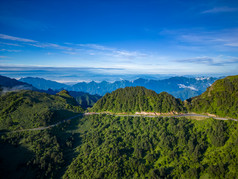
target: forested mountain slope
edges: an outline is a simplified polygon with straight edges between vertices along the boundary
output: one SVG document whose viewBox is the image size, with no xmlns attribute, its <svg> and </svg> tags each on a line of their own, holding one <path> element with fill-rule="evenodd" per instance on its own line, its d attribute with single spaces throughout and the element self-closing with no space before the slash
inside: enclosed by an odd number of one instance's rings
<svg viewBox="0 0 238 179">
<path fill-rule="evenodd" d="M 31 84 L 35 87 L 39 89 L 38 91 L 47 92 L 45 93 L 51 94 L 55 94 L 62 90 L 63 89 L 67 89 L 68 91 L 69 89 L 69 94 L 74 97 L 81 107 L 85 109 L 88 107 L 92 107 L 96 102 L 97 100 L 101 98 L 102 97 L 96 94 L 90 94 L 85 92 L 79 91 L 70 91 L 71 90 L 72 90 L 70 86 L 62 83 L 54 82 L 56 81 L 46 80 L 42 78 L 38 78 L 28 77 L 26 78 L 22 78 L 18 81 L 21 82 L 25 82 Z"/>
<path fill-rule="evenodd" d="M 86 108 L 91 107 L 103 96 L 95 95 L 97 94 L 93 95 L 92 95 L 88 93 L 75 91 L 68 91 L 69 95 L 75 98 L 75 99 L 78 103 L 83 109 L 88 109 Z M 37 91 L 48 93 L 46 94 L 51 94 L 53 95 L 58 93 L 59 91 L 60 90 L 55 90 L 49 89 L 47 90 L 39 90 Z"/>
<path fill-rule="evenodd" d="M 45 126 L 56 122 L 64 119 L 71 116 L 75 113 L 82 112 L 82 108 L 78 104 L 73 97 L 69 96 L 69 94 L 65 91 L 60 92 L 56 95 L 49 95 L 45 93 L 35 92 L 37 91 L 33 91 L 21 90 L 23 91 L 5 93 L 7 94 L 0 96 L 0 130 L 12 130 L 28 128 L 35 128 L 41 126 Z"/>
<path fill-rule="evenodd" d="M 0 172 L 2 178 L 62 178 L 103 178 L 146 178 L 150 179 L 161 178 L 187 178 L 191 179 L 204 178 L 222 178 L 233 179 L 237 178 L 238 172 L 237 168 L 238 164 L 238 123 L 235 121 L 222 121 L 211 119 L 197 121 L 184 118 L 170 118 L 128 117 L 121 117 L 109 115 L 92 115 L 78 118 L 50 129 L 39 131 L 28 131 L 17 133 L 8 133 L 1 135 L 0 142 Z"/>
<path fill-rule="evenodd" d="M 113 93 L 108 93 L 104 96 L 95 104 L 91 110 L 95 112 L 107 112 L 120 113 L 124 112 L 129 113 L 142 112 L 140 111 L 151 112 L 165 113 L 172 112 L 192 112 L 206 114 L 211 114 L 215 115 L 219 117 L 238 118 L 238 76 L 230 76 L 223 79 L 218 80 L 201 95 L 184 101 L 184 103 L 181 102 L 181 100 L 175 98 L 171 95 L 165 92 L 158 94 L 156 92 L 147 89 L 143 87 L 127 87 L 123 89 L 118 89 L 112 92 Z"/>
<path fill-rule="evenodd" d="M 49 125 L 75 115 L 83 110 L 67 90 L 63 90 L 54 95 L 32 91 L 22 91 L 5 93 L 0 98 L 0 173 L 3 178 L 110 178 L 146 178 L 150 179 L 161 178 L 237 178 L 238 174 L 238 122 L 230 120 L 224 121 L 211 118 L 197 121 L 185 118 L 163 117 L 133 117 L 129 116 L 123 117 L 102 114 L 98 115 L 81 116 L 75 119 L 44 130 L 38 131 L 4 132 L 3 130 L 13 130 L 35 128 Z M 207 91 L 200 96 L 187 100 L 183 105 L 182 101 L 165 92 L 159 94 L 143 87 L 127 87 L 107 94 L 96 103 L 91 110 L 101 112 L 109 111 L 115 113 L 131 113 L 142 111 L 163 113 L 172 112 L 186 112 L 187 108 L 190 112 L 213 113 L 217 115 L 231 116 L 237 113 L 237 91 L 237 76 L 232 76 L 215 82 Z M 223 108 L 228 110 L 224 114 Z"/>
<path fill-rule="evenodd" d="M 76 99 L 76 100 L 82 108 L 87 109 L 88 107 L 92 107 L 102 96 L 96 95 L 98 94 L 92 95 L 88 93 L 83 92 L 69 91 L 69 94 Z"/>
<path fill-rule="evenodd" d="M 199 96 L 189 99 L 185 101 L 185 104 L 189 111 L 195 112 L 198 113 L 209 113 L 214 114 L 218 116 L 225 117 L 238 118 L 238 75 L 236 76 L 230 76 L 223 79 L 218 80 L 214 82 L 211 87 L 208 88 L 206 92 Z"/>
<path fill-rule="evenodd" d="M 175 98 L 171 95 L 165 92 L 158 94 L 155 92 L 151 90 L 149 90 L 143 87 L 127 87 L 125 88 L 121 88 L 114 91 L 112 93 L 108 93 L 95 103 L 95 104 L 91 110 L 91 111 L 98 112 L 105 112 L 105 111 L 118 113 L 125 112 L 133 113 L 136 112 L 143 112 L 141 111 L 150 112 L 166 113 L 171 112 L 182 112 L 183 110 L 183 105 L 181 100 Z"/>
<path fill-rule="evenodd" d="M 110 115 L 94 115 L 87 116 L 80 120 L 79 129 L 80 127 L 81 145 L 77 147 L 78 155 L 69 166 L 64 176 L 65 179 L 72 178 L 121 178 L 125 179 L 130 178 L 144 178 L 153 179 L 166 178 L 170 179 L 175 178 L 187 178 L 191 179 L 204 178 L 224 178 L 235 179 L 238 175 L 238 142 L 237 138 L 238 132 L 238 123 L 235 121 L 221 121 L 212 119 L 208 119 L 201 121 L 191 120 L 184 118 L 180 119 L 172 118 L 155 118 L 133 117 L 114 117 Z"/>
</svg>

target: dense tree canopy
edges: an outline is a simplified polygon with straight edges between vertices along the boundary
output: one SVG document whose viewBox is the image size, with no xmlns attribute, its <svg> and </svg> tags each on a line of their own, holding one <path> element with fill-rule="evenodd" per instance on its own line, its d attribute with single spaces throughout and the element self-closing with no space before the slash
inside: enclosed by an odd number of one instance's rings
<svg viewBox="0 0 238 179">
<path fill-rule="evenodd" d="M 238 75 L 236 76 L 230 76 L 223 79 L 218 80 L 208 88 L 206 92 L 205 92 L 201 95 L 187 100 L 185 103 L 189 111 L 200 113 L 209 113 L 224 117 L 238 118 Z"/>
<path fill-rule="evenodd" d="M 102 112 L 108 111 L 117 113 L 122 112 L 129 112 L 131 113 L 143 111 L 149 112 L 153 112 L 166 113 L 174 111 L 179 112 L 183 111 L 183 105 L 181 100 L 175 98 L 171 95 L 165 92 L 158 94 L 155 92 L 151 90 L 149 90 L 143 87 L 127 87 L 125 88 L 121 88 L 116 90 L 111 93 L 108 93 L 103 97 L 96 103 L 95 104 L 91 110 L 91 111 Z"/>
<path fill-rule="evenodd" d="M 35 128 L 58 122 L 83 111 L 76 101 L 67 91 L 63 90 L 55 95 L 31 91 L 8 92 L 0 97 L 0 173 L 2 178 L 122 178 L 149 178 L 153 179 L 162 178 L 224 178 L 235 179 L 238 175 L 238 121 L 226 121 L 216 120 L 211 118 L 197 121 L 185 118 L 139 117 L 122 117 L 104 114 L 98 115 L 82 116 L 58 125 L 53 128 L 40 131 L 23 131 L 6 132 L 6 130 L 13 130 Z M 158 112 L 163 113 L 174 111 L 179 112 L 191 111 L 201 113 L 211 113 L 220 116 L 228 116 L 237 118 L 237 104 L 238 75 L 217 81 L 202 95 L 188 100 L 183 103 L 167 93 L 163 92 L 159 94 L 141 87 L 127 87 L 107 94 L 97 102 L 91 110 L 96 111 L 109 111 L 115 113 L 122 112 L 133 113 L 137 111 Z"/>
<path fill-rule="evenodd" d="M 202 177 L 219 178 L 236 178 L 238 174 L 238 142 L 237 138 L 238 134 L 238 123 L 234 121 L 221 121 L 210 119 L 202 121 L 198 121 L 186 119 L 168 118 L 116 117 L 106 115 L 95 115 L 88 116 L 81 120 L 79 127 L 81 131 L 82 144 L 77 148 L 78 154 L 77 158 L 72 162 L 65 173 L 64 178 L 159 178 L 197 178 Z"/>
<path fill-rule="evenodd" d="M 82 108 L 78 105 L 74 98 L 73 98 L 65 91 L 60 92 L 58 95 L 50 95 L 43 93 L 32 91 L 23 90 L 23 91 L 5 93 L 7 94 L 0 96 L 0 130 L 12 130 L 28 128 L 35 128 L 41 126 L 45 126 L 62 120 L 68 117 L 75 115 L 75 113 L 82 112 Z"/>
<path fill-rule="evenodd" d="M 138 117 L 120 117 L 109 115 L 92 115 L 79 118 L 48 130 L 14 133 L 7 133 L 0 136 L 0 169 L 1 177 L 6 178 L 59 178 L 63 176 L 63 178 L 147 178 L 151 179 L 158 178 L 224 178 L 235 179 L 238 174 L 238 123 L 235 121 L 222 121 L 211 119 L 199 121 L 182 118 L 160 118 Z"/>
</svg>

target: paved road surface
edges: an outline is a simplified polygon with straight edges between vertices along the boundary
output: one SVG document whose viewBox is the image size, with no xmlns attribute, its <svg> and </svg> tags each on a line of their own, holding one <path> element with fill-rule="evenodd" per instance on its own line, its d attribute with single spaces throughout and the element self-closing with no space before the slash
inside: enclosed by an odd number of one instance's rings
<svg viewBox="0 0 238 179">
<path fill-rule="evenodd" d="M 29 129 L 25 129 L 13 131 L 8 131 L 0 133 L 0 134 L 7 133 L 13 133 L 26 131 L 30 131 L 43 130 L 51 128 L 63 123 L 64 123 L 70 120 L 83 115 L 84 114 L 78 114 L 78 115 L 71 117 L 67 119 L 63 120 L 59 122 L 48 126 L 35 128 Z"/>
<path fill-rule="evenodd" d="M 142 117 L 140 116 L 147 117 L 199 117 L 212 118 L 220 120 L 231 120 L 238 121 L 238 119 L 230 119 L 226 118 L 214 117 L 205 115 L 195 114 L 190 113 L 184 114 L 175 115 L 171 116 L 166 116 L 150 115 L 138 115 L 130 114 L 126 115 L 125 113 L 125 115 L 121 114 L 112 114 L 106 113 L 104 114 L 119 116 L 123 116 L 138 117 Z M 90 115 L 97 114 L 95 115 L 102 114 L 104 113 L 84 113 L 84 115 Z"/>
</svg>

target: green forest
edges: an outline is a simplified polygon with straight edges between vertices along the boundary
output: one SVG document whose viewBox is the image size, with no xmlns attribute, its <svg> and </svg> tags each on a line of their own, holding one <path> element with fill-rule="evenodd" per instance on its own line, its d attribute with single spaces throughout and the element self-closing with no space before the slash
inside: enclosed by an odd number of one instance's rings
<svg viewBox="0 0 238 179">
<path fill-rule="evenodd" d="M 1 176 L 10 176 L 10 178 L 120 178 L 227 178 L 236 178 L 238 175 L 238 123 L 235 121 L 222 121 L 211 119 L 213 118 L 199 121 L 182 118 L 170 118 L 128 117 L 121 117 L 103 114 L 80 117 L 48 130 L 14 133 L 8 133 L 1 135 L 0 144 L 0 170 Z"/>
<path fill-rule="evenodd" d="M 236 178 L 238 175 L 238 138 L 238 123 L 233 121 L 227 121 L 227 122 L 210 119 L 202 121 L 189 120 L 185 118 L 180 119 L 174 118 L 156 118 L 130 117 L 115 117 L 107 115 L 95 115 L 83 118 L 79 126 L 84 129 L 81 133 L 82 143 L 77 149 L 79 154 L 66 171 L 64 178 L 197 178 L 201 177 L 208 178 Z"/>
<path fill-rule="evenodd" d="M 122 112 L 126 112 L 133 113 L 139 111 L 153 112 L 166 113 L 175 111 L 176 112 L 184 112 L 182 100 L 174 98 L 173 96 L 165 92 L 158 94 L 155 92 L 151 90 L 149 90 L 143 87 L 127 87 L 125 88 L 121 88 L 116 90 L 111 93 L 108 93 L 96 102 L 92 109 L 90 109 L 90 111 L 97 112 L 105 112 L 105 111 L 117 113 Z"/>
<path fill-rule="evenodd" d="M 0 130 L 14 130 L 34 128 L 41 126 L 46 126 L 57 122 L 63 120 L 76 114 L 84 110 L 79 106 L 74 98 L 68 95 L 67 91 L 62 91 L 55 95 L 49 95 L 45 93 L 36 92 L 36 91 L 23 90 L 16 92 L 10 92 L 5 94 L 0 97 Z"/>
<path fill-rule="evenodd" d="M 64 164 L 64 158 L 62 150 L 64 145 L 60 144 L 57 137 L 53 134 L 51 130 L 44 130 L 42 131 L 23 132 L 17 133 L 9 133 L 1 135 L 0 144 L 0 170 L 1 178 L 52 178 L 52 177 L 56 178 L 57 172 L 61 169 Z"/>
<path fill-rule="evenodd" d="M 148 112 L 167 113 L 172 112 L 183 113 L 192 112 L 202 114 L 207 114 L 207 113 L 222 117 L 234 118 L 238 118 L 238 75 L 236 76 L 230 76 L 223 79 L 218 80 L 207 89 L 202 95 L 192 98 L 188 99 L 183 102 L 179 99 L 174 98 L 173 96 L 165 92 L 158 94 L 156 92 L 147 89 L 143 87 L 131 87 L 121 88 L 116 90 L 111 93 L 108 93 L 96 102 L 94 106 L 89 111 L 96 112 L 101 112 L 124 113 L 133 113 L 143 111 Z"/>
<path fill-rule="evenodd" d="M 188 111 L 190 111 L 198 113 L 209 113 L 214 114 L 218 116 L 225 117 L 238 118 L 238 75 L 236 76 L 230 76 L 223 79 L 218 80 L 209 87 L 206 92 L 199 96 L 189 99 L 185 101 L 185 106 L 187 107 Z"/>
<path fill-rule="evenodd" d="M 142 116 L 138 117 L 109 115 L 105 114 L 83 116 L 84 110 L 76 100 L 65 89 L 55 95 L 51 95 L 40 92 L 23 90 L 21 91 L 9 92 L 0 96 L 0 173 L 1 178 L 102 178 L 146 178 L 150 179 L 167 178 L 199 178 L 203 179 L 218 178 L 236 179 L 238 175 L 238 122 L 233 120 L 222 121 L 211 118 L 203 118 L 203 120 L 194 120 L 182 117 L 178 118 L 172 117 L 148 117 Z M 181 113 L 192 112 L 204 114 L 209 113 L 219 116 L 238 118 L 237 107 L 238 75 L 218 80 L 201 95 L 183 102 L 164 92 L 160 94 L 142 87 L 129 87 L 112 92 L 99 99 L 89 111 L 118 113 L 123 112 L 132 114 L 138 111 L 157 112 L 161 113 L 176 112 Z M 28 131 L 23 129 L 31 129 L 50 125 L 59 123 L 52 127 L 39 130 Z M 78 117 L 68 120 L 73 115 Z"/>
</svg>

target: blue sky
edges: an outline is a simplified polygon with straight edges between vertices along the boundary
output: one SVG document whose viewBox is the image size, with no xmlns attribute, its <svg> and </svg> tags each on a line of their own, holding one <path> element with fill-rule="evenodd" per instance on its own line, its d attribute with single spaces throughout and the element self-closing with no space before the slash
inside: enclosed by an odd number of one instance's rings
<svg viewBox="0 0 238 179">
<path fill-rule="evenodd" d="M 63 72 L 61 81 L 71 81 L 92 80 L 101 75 L 105 79 L 109 76 L 120 76 L 145 74 L 152 75 L 160 74 L 191 75 L 204 75 L 208 74 L 221 75 L 228 75 L 237 74 L 238 70 L 238 1 L 234 0 L 195 0 L 191 1 L 185 0 L 141 0 L 137 1 L 127 0 L 99 0 L 75 1 L 69 0 L 65 1 L 55 0 L 50 1 L 40 0 L 1 0 L 0 5 L 0 74 L 15 77 L 34 76 L 45 77 L 60 80 L 59 74 Z"/>
</svg>

